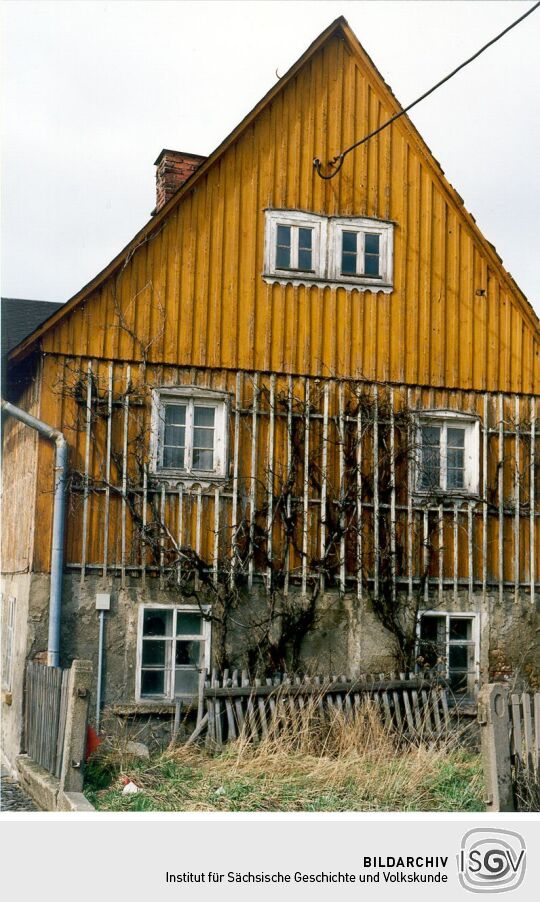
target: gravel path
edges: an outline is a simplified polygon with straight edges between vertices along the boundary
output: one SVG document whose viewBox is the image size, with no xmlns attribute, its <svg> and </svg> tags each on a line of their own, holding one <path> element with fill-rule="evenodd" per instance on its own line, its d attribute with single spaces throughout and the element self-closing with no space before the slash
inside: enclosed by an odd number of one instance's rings
<svg viewBox="0 0 540 902">
<path fill-rule="evenodd" d="M 9 776 L 2 774 L 1 778 L 0 795 L 0 813 L 5 811 L 14 812 L 33 812 L 39 810 L 31 799 L 25 794 L 20 785 L 16 780 Z"/>
</svg>

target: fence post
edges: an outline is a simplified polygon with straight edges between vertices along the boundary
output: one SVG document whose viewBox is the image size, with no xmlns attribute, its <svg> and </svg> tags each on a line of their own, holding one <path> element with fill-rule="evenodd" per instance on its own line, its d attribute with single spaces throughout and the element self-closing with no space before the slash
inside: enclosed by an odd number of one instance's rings
<svg viewBox="0 0 540 902">
<path fill-rule="evenodd" d="M 478 722 L 481 728 L 481 738 L 482 758 L 486 792 L 486 809 L 491 812 L 514 811 L 513 787 L 510 748 L 509 691 L 506 686 L 499 684 L 486 684 L 480 691 L 478 699 Z"/>
<path fill-rule="evenodd" d="M 83 776 L 86 739 L 87 719 L 92 679 L 92 665 L 90 661 L 82 660 L 74 660 L 69 673 L 68 702 L 66 718 L 62 768 L 60 778 L 60 790 L 66 792 L 82 792 Z"/>
</svg>

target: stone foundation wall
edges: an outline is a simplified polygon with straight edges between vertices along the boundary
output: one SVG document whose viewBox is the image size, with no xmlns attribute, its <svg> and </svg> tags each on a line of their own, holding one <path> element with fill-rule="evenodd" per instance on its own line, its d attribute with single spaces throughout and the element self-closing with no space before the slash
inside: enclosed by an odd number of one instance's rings
<svg viewBox="0 0 540 902">
<path fill-rule="evenodd" d="M 125 714 L 141 712 L 142 703 L 136 705 L 135 690 L 137 658 L 138 609 L 142 603 L 179 604 L 179 595 L 159 588 L 159 580 L 147 579 L 145 589 L 137 579 L 125 588 L 119 587 L 117 578 L 105 580 L 89 575 L 82 584 L 79 575 L 72 574 L 64 577 L 61 646 L 61 665 L 68 666 L 74 658 L 91 660 L 94 668 L 94 694 L 97 669 L 99 618 L 95 605 L 97 592 L 111 593 L 111 610 L 105 613 L 103 701 L 105 707 L 118 706 Z M 427 604 L 430 610 L 470 612 L 478 614 L 480 639 L 479 666 L 481 681 L 501 679 L 538 688 L 540 684 L 540 598 L 534 607 L 528 595 L 516 600 L 513 593 L 506 594 L 501 605 L 498 595 L 473 595 L 471 604 L 466 592 L 456 598 L 449 592 Z M 318 602 L 316 626 L 301 643 L 302 669 L 328 674 L 386 672 L 397 669 L 394 638 L 380 624 L 367 598 L 360 603 L 355 595 L 327 592 Z M 26 659 L 45 660 L 48 621 L 49 577 L 44 574 L 27 574 L 4 579 L 4 599 L 8 593 L 17 594 L 16 652 L 17 659 L 11 705 L 3 701 L 4 748 L 9 757 L 21 751 L 24 663 Z M 230 665 L 242 667 L 246 664 L 245 652 L 251 637 L 238 628 L 231 631 L 228 644 Z M 154 726 L 148 723 L 148 731 L 165 736 L 169 728 L 170 714 L 167 706 L 165 711 L 155 710 Z M 263 588 L 259 587 L 245 600 L 252 610 L 263 605 Z M 90 703 L 91 722 L 95 711 L 95 694 Z"/>
</svg>

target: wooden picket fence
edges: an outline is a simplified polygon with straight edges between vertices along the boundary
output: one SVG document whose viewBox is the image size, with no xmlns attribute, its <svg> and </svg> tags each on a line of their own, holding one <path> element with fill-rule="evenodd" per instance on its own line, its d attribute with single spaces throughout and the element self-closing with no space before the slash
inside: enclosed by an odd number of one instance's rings
<svg viewBox="0 0 540 902">
<path fill-rule="evenodd" d="M 26 745 L 28 756 L 56 777 L 61 777 L 68 698 L 69 669 L 50 667 L 39 663 L 28 662 L 26 673 L 26 698 L 25 725 Z"/>
<path fill-rule="evenodd" d="M 202 671 L 199 687 L 197 722 L 194 730 L 187 740 L 187 745 L 204 736 L 207 743 L 218 747 L 241 736 L 257 742 L 277 733 L 286 725 L 297 721 L 304 725 L 309 710 L 319 716 L 329 718 L 341 715 L 351 719 L 367 698 L 372 701 L 386 727 L 414 741 L 420 738 L 436 741 L 448 735 L 450 720 L 446 690 L 442 680 L 428 681 L 415 674 L 366 675 L 355 679 L 346 676 L 314 677 L 285 674 L 251 681 L 247 672 L 234 670 L 229 676 L 229 670 L 219 674 L 214 670 L 211 676 Z M 178 701 L 175 719 L 175 734 L 180 723 L 181 705 Z"/>
<path fill-rule="evenodd" d="M 479 698 L 478 718 L 481 729 L 482 751 L 486 791 L 486 809 L 492 811 L 540 811 L 540 692 L 511 693 L 507 687 L 501 684 L 488 684 L 482 688 Z"/>
</svg>

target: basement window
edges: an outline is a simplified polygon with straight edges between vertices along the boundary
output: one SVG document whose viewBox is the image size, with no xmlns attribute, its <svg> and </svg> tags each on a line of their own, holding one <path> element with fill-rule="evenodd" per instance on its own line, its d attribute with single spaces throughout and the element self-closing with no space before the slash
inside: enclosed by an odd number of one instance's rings
<svg viewBox="0 0 540 902">
<path fill-rule="evenodd" d="M 462 495 L 477 494 L 479 489 L 479 420 L 475 417 L 452 411 L 428 411 L 418 416 L 416 468 L 416 491 L 423 494 L 436 494 Z"/>
<path fill-rule="evenodd" d="M 433 675 L 439 675 L 448 681 L 451 692 L 458 699 L 475 698 L 479 682 L 479 644 L 478 615 L 433 611 L 428 611 L 420 615 L 418 631 L 417 652 L 417 669 Z"/>
<path fill-rule="evenodd" d="M 139 631 L 136 700 L 156 700 L 173 701 L 177 698 L 191 698 L 197 695 L 200 670 L 210 666 L 210 622 L 202 615 L 209 612 L 209 608 L 174 606 L 142 605 L 139 614 Z"/>
<path fill-rule="evenodd" d="M 203 479 L 224 478 L 226 474 L 227 431 L 227 401 L 223 394 L 192 387 L 155 389 L 153 395 L 152 436 L 151 466 L 154 474 L 168 476 L 183 476 Z"/>
</svg>

